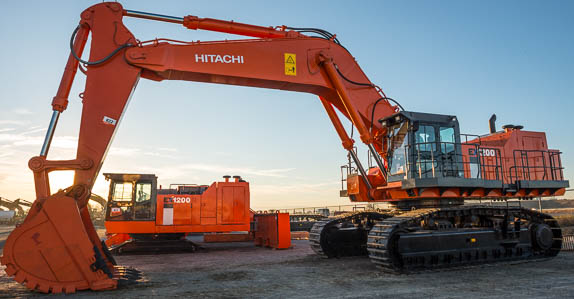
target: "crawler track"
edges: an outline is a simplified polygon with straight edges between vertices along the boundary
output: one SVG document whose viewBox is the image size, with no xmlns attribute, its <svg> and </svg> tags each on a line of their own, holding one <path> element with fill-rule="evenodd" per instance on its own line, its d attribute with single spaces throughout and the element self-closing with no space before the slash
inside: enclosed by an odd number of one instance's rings
<svg viewBox="0 0 574 299">
<path fill-rule="evenodd" d="M 504 208 L 475 206 L 440 209 L 424 209 L 408 212 L 379 222 L 370 231 L 367 245 L 370 259 L 385 271 L 397 273 L 416 272 L 506 261 L 530 260 L 553 257 L 559 253 L 562 243 L 561 231 L 555 220 L 549 215 L 523 208 Z M 472 228 L 455 227 L 434 229 L 428 229 L 428 221 L 452 219 L 472 219 L 480 220 L 481 226 Z M 405 243 L 410 238 L 420 243 L 400 244 L 401 237 Z M 506 225 L 508 219 L 512 219 L 513 227 Z M 496 220 L 502 219 L 497 227 Z"/>
<path fill-rule="evenodd" d="M 378 222 L 393 215 L 390 214 L 375 212 L 355 212 L 316 222 L 312 228 L 309 235 L 309 239 L 311 247 L 315 253 L 325 258 L 350 256 L 367 255 L 367 245 L 366 247 L 368 233 L 373 226 Z"/>
</svg>

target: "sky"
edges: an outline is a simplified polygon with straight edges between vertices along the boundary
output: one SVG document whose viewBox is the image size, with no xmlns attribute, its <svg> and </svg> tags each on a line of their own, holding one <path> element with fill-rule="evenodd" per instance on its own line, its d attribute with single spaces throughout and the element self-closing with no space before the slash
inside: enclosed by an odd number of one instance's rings
<svg viewBox="0 0 574 299">
<path fill-rule="evenodd" d="M 120 1 L 125 9 L 177 16 L 193 15 L 267 26 L 316 27 L 332 32 L 352 54 L 371 81 L 381 86 L 387 95 L 399 101 L 406 110 L 457 115 L 463 133 L 487 134 L 489 115 L 496 113 L 499 127 L 504 124 L 521 124 L 527 130 L 546 131 L 549 145 L 562 151 L 566 178 L 574 179 L 574 142 L 571 119 L 574 108 L 574 1 L 321 1 L 213 1 Z M 317 97 L 311 94 L 181 81 L 152 82 L 142 78 L 125 113 L 101 172 L 154 173 L 159 177 L 159 184 L 182 183 L 210 184 L 225 175 L 240 175 L 250 183 L 252 209 L 324 206 L 348 204 L 348 198 L 339 198 L 340 166 L 346 162 L 346 153 Z M 38 154 L 51 116 L 51 101 L 57 90 L 69 52 L 69 40 L 83 10 L 99 1 L 0 1 L 0 102 L 0 197 L 34 200 L 33 175 L 26 165 L 29 159 Z M 84 87 L 84 75 L 78 74 L 72 88 L 69 108 L 62 114 L 48 159 L 74 159 L 81 109 L 79 95 Z M 236 39 L 240 37 L 219 33 L 190 30 L 176 24 L 124 18 L 124 23 L 139 40 L 166 38 L 187 41 Z M 52 173 L 53 190 L 71 185 L 72 173 Z M 93 191 L 107 198 L 107 183 L 100 174 Z M 365 157 L 366 148 L 359 147 L 360 156 Z"/>
</svg>

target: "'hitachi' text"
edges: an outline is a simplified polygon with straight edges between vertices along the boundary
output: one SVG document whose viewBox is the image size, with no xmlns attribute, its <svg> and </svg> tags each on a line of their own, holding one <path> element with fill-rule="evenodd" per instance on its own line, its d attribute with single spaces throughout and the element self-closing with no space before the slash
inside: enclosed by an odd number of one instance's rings
<svg viewBox="0 0 574 299">
<path fill-rule="evenodd" d="M 238 56 L 230 55 L 205 54 L 195 54 L 195 62 L 208 63 L 215 63 L 236 64 L 243 64 L 244 62 L 244 57 L 239 55 Z"/>
</svg>

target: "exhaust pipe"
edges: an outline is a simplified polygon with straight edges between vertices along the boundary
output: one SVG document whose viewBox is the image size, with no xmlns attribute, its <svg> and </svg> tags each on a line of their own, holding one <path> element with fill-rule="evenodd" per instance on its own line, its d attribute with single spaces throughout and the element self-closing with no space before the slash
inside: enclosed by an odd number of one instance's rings
<svg viewBox="0 0 574 299">
<path fill-rule="evenodd" d="M 489 126 L 490 132 L 491 134 L 496 133 L 496 124 L 495 126 L 496 118 L 496 114 L 494 114 L 490 117 L 489 122 Z"/>
</svg>

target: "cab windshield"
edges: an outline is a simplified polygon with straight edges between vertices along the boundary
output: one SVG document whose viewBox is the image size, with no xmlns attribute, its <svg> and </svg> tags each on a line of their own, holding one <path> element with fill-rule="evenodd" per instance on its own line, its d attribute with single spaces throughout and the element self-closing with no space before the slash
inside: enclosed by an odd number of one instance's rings
<svg viewBox="0 0 574 299">
<path fill-rule="evenodd" d="M 407 170 L 407 164 L 408 126 L 408 121 L 406 121 L 395 125 L 388 128 L 389 135 L 388 136 L 388 146 L 389 168 L 389 173 L 391 176 L 400 175 L 401 180 L 406 176 Z"/>
</svg>

